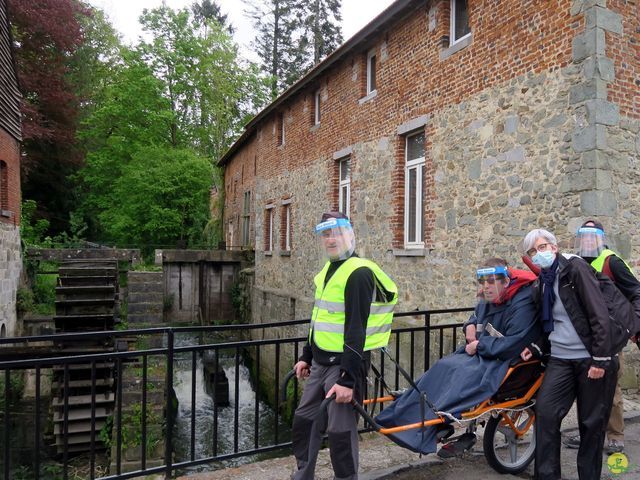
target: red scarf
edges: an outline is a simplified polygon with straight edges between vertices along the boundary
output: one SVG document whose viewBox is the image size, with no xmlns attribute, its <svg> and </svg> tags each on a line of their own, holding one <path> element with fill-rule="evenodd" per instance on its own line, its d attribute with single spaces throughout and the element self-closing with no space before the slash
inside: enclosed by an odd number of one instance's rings
<svg viewBox="0 0 640 480">
<path fill-rule="evenodd" d="M 510 280 L 509 284 L 502 293 L 499 299 L 494 302 L 497 305 L 505 303 L 511 299 L 522 287 L 529 285 L 537 279 L 537 275 L 530 271 L 508 268 L 508 272 Z"/>
</svg>

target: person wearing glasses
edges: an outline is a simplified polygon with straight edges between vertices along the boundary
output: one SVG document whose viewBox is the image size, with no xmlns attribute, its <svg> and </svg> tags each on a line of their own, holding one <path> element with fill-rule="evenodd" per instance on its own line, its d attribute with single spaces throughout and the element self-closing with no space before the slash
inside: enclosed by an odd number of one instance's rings
<svg viewBox="0 0 640 480">
<path fill-rule="evenodd" d="M 539 306 L 543 332 L 544 351 L 550 349 L 544 379 L 536 399 L 536 438 L 535 475 L 536 480 L 561 480 L 560 450 L 561 444 L 560 426 L 562 421 L 576 399 L 581 443 L 576 457 L 579 480 L 598 480 L 601 474 L 604 434 L 615 387 L 618 361 L 613 351 L 608 310 L 592 267 L 579 256 L 560 253 L 555 235 L 545 229 L 534 229 L 525 236 L 523 244 L 524 251 L 541 270 L 539 278 L 533 285 L 533 295 Z M 528 348 L 521 354 L 524 360 L 531 358 L 532 351 Z"/>
<path fill-rule="evenodd" d="M 478 301 L 474 314 L 464 327 L 466 343 L 452 354 L 439 360 L 414 383 L 439 410 L 458 414 L 491 397 L 498 389 L 513 359 L 518 358 L 524 347 L 539 337 L 541 331 L 537 318 L 537 311 L 531 295 L 531 284 L 537 277 L 531 272 L 509 268 L 505 260 L 494 258 L 485 261 L 476 271 L 477 288 L 476 292 Z M 435 418 L 435 414 L 421 404 L 420 395 L 414 388 L 410 388 L 377 416 L 375 421 L 386 427 L 405 425 Z M 436 428 L 415 429 L 394 434 L 389 437 L 403 447 L 425 454 L 436 451 L 437 442 L 452 436 L 454 429 L 450 423 Z M 448 442 L 437 452 L 443 459 L 461 454 L 475 443 L 475 424 L 455 440 Z"/>
</svg>

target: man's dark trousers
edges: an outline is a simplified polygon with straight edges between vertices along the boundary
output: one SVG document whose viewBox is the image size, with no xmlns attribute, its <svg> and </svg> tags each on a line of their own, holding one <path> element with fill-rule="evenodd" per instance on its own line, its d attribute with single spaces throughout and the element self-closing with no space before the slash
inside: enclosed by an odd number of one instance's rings
<svg viewBox="0 0 640 480">
<path fill-rule="evenodd" d="M 329 403 L 326 418 L 316 420 L 320 405 L 326 394 L 340 377 L 340 365 L 325 366 L 312 363 L 311 372 L 305 383 L 303 394 L 293 419 L 293 448 L 298 468 L 292 478 L 296 480 L 313 480 L 316 462 L 323 435 L 326 431 L 328 436 L 331 460 L 336 480 L 357 480 L 359 451 L 358 442 L 358 416 L 350 403 L 339 404 L 334 401 Z M 359 394 L 354 389 L 354 398 L 359 399 Z"/>
</svg>

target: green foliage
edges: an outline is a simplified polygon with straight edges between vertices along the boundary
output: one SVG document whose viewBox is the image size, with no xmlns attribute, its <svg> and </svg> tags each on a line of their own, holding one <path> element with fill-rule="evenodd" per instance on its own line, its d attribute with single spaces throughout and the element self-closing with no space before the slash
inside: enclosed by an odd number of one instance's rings
<svg viewBox="0 0 640 480">
<path fill-rule="evenodd" d="M 24 392 L 25 385 L 23 372 L 11 371 L 10 380 L 8 391 L 8 396 L 5 388 L 6 387 L 4 370 L 0 374 L 0 411 L 3 411 L 5 407 L 5 403 L 8 399 L 10 405 L 20 400 Z"/>
<path fill-rule="evenodd" d="M 211 174 L 211 166 L 208 160 L 185 149 L 167 149 L 156 147 L 148 147 L 140 150 L 133 155 L 129 164 L 123 168 L 123 174 L 114 184 L 112 194 L 114 200 L 119 199 L 117 207 L 100 212 L 99 218 L 107 235 L 115 241 L 127 244 L 154 245 L 175 245 L 178 240 L 187 245 L 200 243 L 203 230 L 208 218 L 208 202 Z"/>
<path fill-rule="evenodd" d="M 123 410 L 121 432 L 123 450 L 142 446 L 142 406 L 138 403 L 136 403 Z M 162 424 L 160 416 L 148 405 L 146 412 L 146 444 L 145 449 L 147 456 L 151 455 L 156 447 L 162 442 Z M 99 434 L 100 439 L 109 450 L 113 444 L 115 432 L 113 431 L 114 423 L 113 416 L 109 416 Z"/>
<path fill-rule="evenodd" d="M 49 227 L 49 221 L 41 218 L 37 220 L 36 215 L 37 203 L 33 200 L 23 200 L 21 207 L 21 239 L 26 245 L 33 246 L 40 246 L 43 242 L 46 233 Z"/>
<path fill-rule="evenodd" d="M 236 323 L 247 323 L 251 320 L 247 318 L 250 311 L 249 300 L 244 283 L 239 281 L 233 284 L 230 289 L 230 295 L 233 308 L 236 314 Z"/>
</svg>

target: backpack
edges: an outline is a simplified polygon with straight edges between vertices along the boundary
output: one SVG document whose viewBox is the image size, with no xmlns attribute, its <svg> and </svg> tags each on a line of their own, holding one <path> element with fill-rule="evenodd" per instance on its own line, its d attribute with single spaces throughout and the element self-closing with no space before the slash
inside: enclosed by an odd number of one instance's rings
<svg viewBox="0 0 640 480">
<path fill-rule="evenodd" d="M 635 313 L 631 304 L 614 283 L 614 281 L 605 274 L 594 270 L 602 295 L 608 310 L 610 321 L 610 338 L 612 349 L 612 353 L 617 354 L 624 348 L 634 331 L 634 323 Z"/>
</svg>

